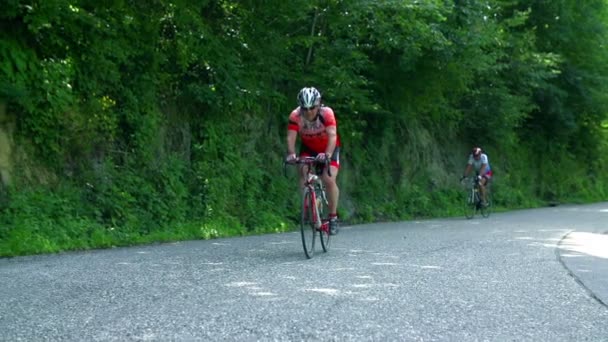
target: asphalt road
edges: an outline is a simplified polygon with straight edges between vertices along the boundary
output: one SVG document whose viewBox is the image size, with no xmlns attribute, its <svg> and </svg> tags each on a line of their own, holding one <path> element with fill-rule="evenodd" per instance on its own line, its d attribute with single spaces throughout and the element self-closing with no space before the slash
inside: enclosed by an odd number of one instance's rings
<svg viewBox="0 0 608 342">
<path fill-rule="evenodd" d="M 460 218 L 363 225 L 343 228 L 333 241 L 329 254 L 320 252 L 311 260 L 305 260 L 297 233 L 189 242 L 43 256 L 0 259 L 0 341 L 270 341 L 608 341 L 608 207 L 608 203 L 581 206 L 567 206 L 493 214 L 490 218 L 467 220 Z"/>
</svg>

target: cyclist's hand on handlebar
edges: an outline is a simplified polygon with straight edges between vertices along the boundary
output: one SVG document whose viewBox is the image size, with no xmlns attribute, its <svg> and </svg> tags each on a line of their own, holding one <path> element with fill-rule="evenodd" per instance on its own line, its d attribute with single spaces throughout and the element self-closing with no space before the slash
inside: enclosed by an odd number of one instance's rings
<svg viewBox="0 0 608 342">
<path fill-rule="evenodd" d="M 320 153 L 316 156 L 316 160 L 319 162 L 325 162 L 329 159 L 328 158 L 326 153 Z"/>
<path fill-rule="evenodd" d="M 295 163 L 293 162 L 297 161 L 297 157 L 296 154 L 291 154 L 287 155 L 287 156 L 285 160 L 286 163 Z"/>
</svg>

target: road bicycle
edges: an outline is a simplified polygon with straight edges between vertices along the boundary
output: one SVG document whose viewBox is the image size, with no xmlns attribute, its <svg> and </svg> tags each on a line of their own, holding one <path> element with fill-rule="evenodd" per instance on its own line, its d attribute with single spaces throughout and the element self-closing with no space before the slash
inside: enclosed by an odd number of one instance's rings
<svg viewBox="0 0 608 342">
<path fill-rule="evenodd" d="M 477 176 L 466 179 L 466 183 L 464 212 L 467 219 L 472 219 L 478 211 L 484 218 L 489 217 L 492 209 L 492 200 L 490 188 L 490 182 L 488 181 L 485 187 L 486 199 L 486 204 L 484 205 L 482 200 L 480 186 L 480 178 Z"/>
<path fill-rule="evenodd" d="M 325 168 L 330 176 L 331 176 L 328 160 L 321 162 L 317 161 L 315 157 L 303 157 L 291 162 L 285 162 L 285 165 L 304 165 L 305 181 L 302 196 L 300 224 L 301 235 L 304 252 L 307 259 L 313 258 L 315 250 L 315 244 L 318 234 L 323 252 L 328 252 L 330 245 L 330 234 L 329 219 L 325 216 L 328 211 L 328 202 L 324 185 L 320 176 Z"/>
</svg>

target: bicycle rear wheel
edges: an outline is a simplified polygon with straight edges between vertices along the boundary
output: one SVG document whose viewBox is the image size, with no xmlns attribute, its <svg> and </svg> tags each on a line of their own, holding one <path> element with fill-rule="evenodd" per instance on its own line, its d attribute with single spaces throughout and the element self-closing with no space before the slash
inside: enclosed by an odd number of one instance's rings
<svg viewBox="0 0 608 342">
<path fill-rule="evenodd" d="M 475 191 L 472 189 L 468 189 L 465 194 L 464 211 L 465 217 L 468 219 L 472 219 L 474 216 L 477 209 L 477 205 L 478 201 Z"/>
<path fill-rule="evenodd" d="M 317 201 L 319 202 L 318 207 L 319 218 L 321 219 L 322 225 L 319 233 L 320 237 L 321 245 L 324 252 L 328 251 L 330 247 L 330 236 L 331 238 L 329 227 L 329 221 L 326 217 L 328 210 L 327 204 L 325 201 L 324 196 L 321 195 L 321 191 L 318 192 Z"/>
<path fill-rule="evenodd" d="M 315 240 L 317 231 L 314 226 L 315 220 L 314 213 L 313 209 L 315 204 L 312 195 L 308 189 L 305 189 L 303 196 L 302 206 L 301 227 L 301 235 L 303 247 L 305 254 L 308 259 L 312 258 L 314 254 Z"/>
</svg>

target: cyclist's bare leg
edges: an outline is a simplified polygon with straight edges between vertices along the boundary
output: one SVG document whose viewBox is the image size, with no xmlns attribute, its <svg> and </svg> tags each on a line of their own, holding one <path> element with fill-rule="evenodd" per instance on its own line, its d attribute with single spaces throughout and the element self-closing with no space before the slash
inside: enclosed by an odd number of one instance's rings
<svg viewBox="0 0 608 342">
<path fill-rule="evenodd" d="M 328 172 L 323 172 L 322 179 L 325 185 L 328 197 L 329 214 L 333 216 L 337 214 L 338 201 L 339 197 L 339 189 L 336 180 L 339 170 L 338 168 L 332 165 L 330 167 L 331 173 L 331 177 L 326 173 Z"/>
<path fill-rule="evenodd" d="M 480 186 L 481 198 L 483 203 L 487 203 L 486 198 L 486 190 L 487 178 L 483 177 L 480 181 Z"/>
</svg>

